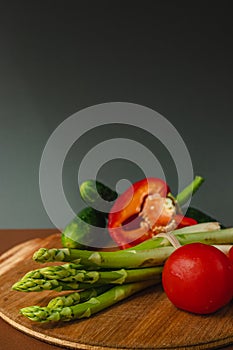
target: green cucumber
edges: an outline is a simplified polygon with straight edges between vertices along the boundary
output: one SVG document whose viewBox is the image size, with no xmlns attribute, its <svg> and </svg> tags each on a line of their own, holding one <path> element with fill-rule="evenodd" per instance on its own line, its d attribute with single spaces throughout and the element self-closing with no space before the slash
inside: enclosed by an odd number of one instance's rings
<svg viewBox="0 0 233 350">
<path fill-rule="evenodd" d="M 118 196 L 117 192 L 109 188 L 109 187 L 98 181 L 92 180 L 88 180 L 83 182 L 80 186 L 80 193 L 82 198 L 87 205 L 91 206 L 95 205 L 95 207 L 98 207 L 99 202 L 100 204 L 100 200 L 102 197 L 102 200 L 109 202 L 116 200 Z"/>
<path fill-rule="evenodd" d="M 75 218 L 66 226 L 62 233 L 61 238 L 62 243 L 63 247 L 72 248 L 85 249 L 100 246 L 101 242 L 105 245 L 110 239 L 110 237 L 107 229 L 104 229 L 106 226 L 106 218 L 108 214 L 105 212 L 99 211 L 93 208 L 93 206 L 98 207 L 101 201 L 100 197 L 105 201 L 109 202 L 113 201 L 118 197 L 117 193 L 106 186 L 100 182 L 93 180 L 87 180 L 81 184 L 80 189 L 80 193 L 82 198 L 88 206 L 79 212 Z M 103 228 L 101 231 L 101 237 L 99 236 L 97 231 L 95 227 Z"/>
<path fill-rule="evenodd" d="M 72 248 L 85 249 L 88 247 L 95 246 L 96 238 L 97 240 L 95 227 L 99 227 L 104 228 L 106 227 L 106 219 L 104 213 L 99 212 L 91 207 L 86 207 L 80 211 L 74 219 L 66 226 L 61 235 L 61 239 L 63 247 Z"/>
</svg>

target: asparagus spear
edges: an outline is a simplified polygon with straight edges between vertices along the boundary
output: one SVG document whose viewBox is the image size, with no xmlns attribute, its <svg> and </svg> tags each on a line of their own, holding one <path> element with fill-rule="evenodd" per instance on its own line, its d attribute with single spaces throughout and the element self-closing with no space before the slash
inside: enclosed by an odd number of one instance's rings
<svg viewBox="0 0 233 350">
<path fill-rule="evenodd" d="M 55 280 L 40 279 L 26 278 L 23 279 L 15 283 L 12 287 L 13 290 L 25 292 L 38 292 L 46 290 L 51 290 L 60 291 L 58 292 L 65 290 L 76 290 L 80 289 L 89 288 L 92 286 L 84 283 L 81 283 L 73 282 L 69 283 L 60 281 L 55 279 Z"/>
<path fill-rule="evenodd" d="M 162 265 L 174 250 L 174 248 L 170 246 L 171 247 L 166 247 L 147 250 L 141 250 L 137 251 L 135 250 L 108 252 L 82 250 L 65 248 L 61 249 L 53 248 L 51 249 L 41 248 L 33 254 L 33 258 L 35 261 L 44 263 L 58 261 L 71 262 L 79 264 L 79 263 L 86 267 L 103 268 L 117 269 L 120 268 L 135 268 L 150 267 Z"/>
<path fill-rule="evenodd" d="M 53 309 L 70 306 L 85 302 L 86 301 L 93 297 L 95 297 L 103 293 L 109 289 L 110 289 L 110 286 L 106 285 L 98 287 L 94 288 L 93 288 L 78 292 L 71 293 L 53 298 L 54 299 L 51 299 L 47 306 L 48 308 Z"/>
<path fill-rule="evenodd" d="M 174 251 L 174 247 L 168 246 L 170 243 L 164 238 L 155 238 L 153 240 L 149 240 L 142 243 L 136 247 L 127 250 L 111 252 L 102 252 L 72 249 L 67 248 L 59 249 L 54 248 L 50 249 L 42 248 L 35 252 L 33 257 L 35 261 L 42 262 L 61 261 L 79 263 L 86 267 L 105 268 L 137 268 L 162 265 L 169 256 Z M 174 233 L 182 245 L 194 242 L 202 242 L 208 244 L 229 244 L 233 243 L 233 228 L 205 232 L 182 234 Z"/>
<path fill-rule="evenodd" d="M 35 279 L 45 278 L 52 279 L 62 279 L 66 277 L 77 275 L 77 273 L 80 273 L 79 277 L 78 275 L 77 277 L 80 282 L 83 281 L 83 272 L 87 272 L 79 267 L 81 266 L 76 264 L 70 263 L 66 264 L 57 266 L 49 266 L 42 268 L 30 271 L 27 273 L 25 275 L 22 279 L 34 278 Z"/>
<path fill-rule="evenodd" d="M 115 304 L 144 289 L 148 288 L 150 286 L 155 285 L 159 282 L 153 280 L 146 281 L 126 284 L 114 287 L 100 295 L 96 297 L 94 297 L 87 301 L 73 306 L 54 309 L 54 308 L 35 306 L 26 307 L 21 309 L 21 313 L 28 318 L 33 321 L 42 322 L 48 322 L 69 321 L 78 319 L 87 318 L 94 314 Z"/>
<path fill-rule="evenodd" d="M 183 245 L 195 242 L 199 242 L 211 245 L 216 244 L 229 244 L 233 243 L 233 228 L 224 229 L 220 230 L 219 229 L 211 231 L 192 232 L 187 230 L 187 234 L 183 227 L 182 229 L 178 229 L 172 232 L 179 241 L 181 245 Z M 153 249 L 161 247 L 170 246 L 170 242 L 166 238 L 162 238 L 154 236 L 154 237 L 143 242 L 134 247 L 126 249 L 129 250 L 144 250 Z M 198 228 L 195 227 L 200 225 L 194 225 L 193 228 L 194 231 Z M 217 223 L 211 223 L 214 225 Z M 204 224 L 199 224 L 202 225 Z"/>
<path fill-rule="evenodd" d="M 127 270 L 123 269 L 114 271 L 90 271 L 75 269 L 75 264 L 66 264 L 64 265 L 54 266 L 50 266 L 28 272 L 21 280 L 22 281 L 32 278 L 36 279 L 41 278 L 52 280 L 59 280 L 65 282 L 82 282 L 92 284 L 97 283 L 102 283 L 106 284 L 113 283 L 126 283 L 133 282 L 137 281 L 141 279 L 143 280 L 153 278 L 155 274 L 162 273 L 162 267 L 150 267 L 142 269 L 135 269 Z"/>
<path fill-rule="evenodd" d="M 98 286 L 102 285 L 131 283 L 136 282 L 147 280 L 161 280 L 162 266 L 141 269 L 137 269 L 127 270 L 123 269 L 116 271 L 92 271 L 88 272 L 84 271 L 80 274 L 80 272 L 77 272 L 78 277 L 76 280 L 74 275 L 59 279 L 53 278 L 53 270 L 55 267 L 55 275 L 59 277 L 59 272 L 56 266 L 49 267 L 50 271 L 49 279 L 44 278 L 36 279 L 29 277 L 28 278 L 24 277 L 13 285 L 13 290 L 29 292 L 32 291 L 50 290 L 54 289 L 58 291 L 65 290 L 79 289 L 90 288 L 94 284 Z M 59 266 L 62 277 L 62 266 Z M 80 279 L 80 275 L 82 275 Z"/>
<path fill-rule="evenodd" d="M 187 233 L 196 233 L 203 232 L 216 231 L 221 229 L 220 223 L 216 221 L 204 221 L 206 222 L 199 223 L 195 225 L 187 226 L 177 229 L 173 231 L 174 234 Z"/>
</svg>

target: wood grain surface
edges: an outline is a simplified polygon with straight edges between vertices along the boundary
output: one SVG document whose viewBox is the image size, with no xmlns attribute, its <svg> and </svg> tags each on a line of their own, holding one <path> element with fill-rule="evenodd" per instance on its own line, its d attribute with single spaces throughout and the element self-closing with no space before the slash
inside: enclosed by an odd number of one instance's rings
<svg viewBox="0 0 233 350">
<path fill-rule="evenodd" d="M 30 270 L 38 268 L 38 264 L 31 260 L 34 251 L 41 247 L 60 247 L 60 237 L 58 233 L 44 238 L 33 239 L 17 246 L 0 256 L 0 315 L 3 319 L 14 327 L 34 337 L 49 343 L 73 349 L 103 350 L 132 349 L 214 349 L 233 343 L 233 302 L 213 315 L 205 316 L 193 315 L 176 309 L 168 300 L 162 290 L 161 286 L 151 288 L 128 299 L 88 319 L 70 323 L 48 324 L 42 324 L 34 323 L 19 314 L 19 309 L 31 305 L 46 305 L 51 298 L 61 293 L 51 291 L 38 293 L 27 293 L 11 291 L 11 286 Z"/>
</svg>

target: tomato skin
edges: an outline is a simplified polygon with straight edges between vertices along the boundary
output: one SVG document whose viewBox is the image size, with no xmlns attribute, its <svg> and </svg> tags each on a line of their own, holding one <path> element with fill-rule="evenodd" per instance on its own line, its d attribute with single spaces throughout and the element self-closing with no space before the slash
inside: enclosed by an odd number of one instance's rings
<svg viewBox="0 0 233 350">
<path fill-rule="evenodd" d="M 201 243 L 191 243 L 177 249 L 167 260 L 164 267 L 162 277 L 163 288 L 171 302 L 177 307 L 186 311 L 199 314 L 209 314 L 216 311 L 231 301 L 233 293 L 233 266 L 227 256 L 215 247 L 206 245 Z"/>
<path fill-rule="evenodd" d="M 228 255 L 229 253 L 229 258 L 233 265 L 233 245 L 230 249 Z"/>
<path fill-rule="evenodd" d="M 228 257 L 232 265 L 232 271 L 233 269 L 233 246 L 232 246 L 229 251 L 228 253 Z M 233 295 L 233 285 L 232 287 L 232 297 Z M 233 275 L 232 278 L 233 280 Z"/>
</svg>

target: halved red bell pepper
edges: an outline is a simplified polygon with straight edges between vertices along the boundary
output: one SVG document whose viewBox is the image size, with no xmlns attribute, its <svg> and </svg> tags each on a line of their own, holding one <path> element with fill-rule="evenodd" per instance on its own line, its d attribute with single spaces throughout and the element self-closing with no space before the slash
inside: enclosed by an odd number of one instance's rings
<svg viewBox="0 0 233 350">
<path fill-rule="evenodd" d="M 122 250 L 136 245 L 160 232 L 167 232 L 182 227 L 197 224 L 196 220 L 182 216 L 180 213 L 177 213 L 177 206 L 172 196 L 169 196 L 170 190 L 166 182 L 158 178 L 147 178 L 133 184 L 122 194 L 118 198 L 115 202 L 108 216 L 108 229 L 110 234 L 113 239 Z"/>
</svg>

